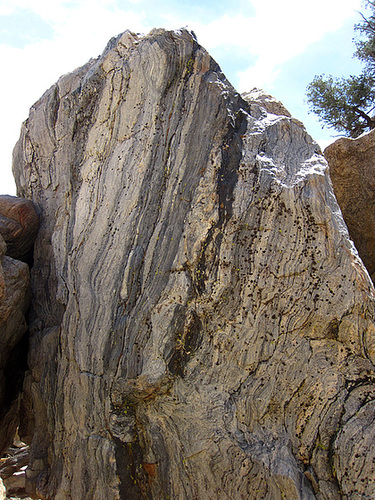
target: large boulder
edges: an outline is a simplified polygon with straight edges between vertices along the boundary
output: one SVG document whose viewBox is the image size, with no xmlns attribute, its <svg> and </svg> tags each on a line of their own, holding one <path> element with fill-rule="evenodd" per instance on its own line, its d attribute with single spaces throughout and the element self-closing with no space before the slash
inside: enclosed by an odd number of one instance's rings
<svg viewBox="0 0 375 500">
<path fill-rule="evenodd" d="M 43 498 L 103 499 L 108 498 L 241 499 L 354 499 L 374 497 L 375 357 L 374 288 L 352 244 L 332 190 L 325 159 L 304 128 L 273 99 L 256 90 L 241 97 L 228 82 L 217 65 L 189 31 L 154 30 L 144 38 L 127 32 L 110 41 L 102 56 L 60 79 L 31 109 L 14 152 L 14 170 L 19 194 L 33 200 L 41 209 L 41 225 L 34 253 L 29 372 L 25 388 L 34 415 L 22 424 L 32 436 L 27 482 L 30 493 Z"/>
<path fill-rule="evenodd" d="M 375 152 L 375 130 L 354 139 L 348 138 L 340 138 L 325 149 L 324 154 L 329 164 L 330 173 L 336 197 L 341 209 L 351 237 L 373 281 L 375 281 Z"/>
</svg>

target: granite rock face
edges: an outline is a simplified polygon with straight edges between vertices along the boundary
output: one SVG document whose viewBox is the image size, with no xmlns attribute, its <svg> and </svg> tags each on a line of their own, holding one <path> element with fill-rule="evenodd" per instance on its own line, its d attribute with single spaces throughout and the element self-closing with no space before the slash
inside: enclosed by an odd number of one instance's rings
<svg viewBox="0 0 375 500">
<path fill-rule="evenodd" d="M 345 138 L 340 138 L 325 149 L 324 154 L 329 164 L 329 168 L 334 190 L 352 239 L 373 281 L 375 280 L 375 153 L 375 132 L 372 131 L 355 139 Z"/>
<path fill-rule="evenodd" d="M 30 493 L 44 498 L 69 499 L 137 498 L 212 499 L 307 499 L 370 498 L 375 495 L 374 468 L 375 352 L 374 287 L 349 238 L 329 180 L 326 161 L 301 124 L 292 118 L 279 103 L 255 89 L 242 97 L 230 85 L 215 62 L 188 31 L 155 30 L 143 38 L 127 32 L 110 41 L 102 56 L 59 80 L 31 109 L 14 152 L 14 170 L 19 194 L 32 200 L 41 210 L 41 223 L 34 254 L 29 375 L 24 390 L 34 417 L 23 421 L 23 432 L 32 436 L 27 482 Z"/>
</svg>

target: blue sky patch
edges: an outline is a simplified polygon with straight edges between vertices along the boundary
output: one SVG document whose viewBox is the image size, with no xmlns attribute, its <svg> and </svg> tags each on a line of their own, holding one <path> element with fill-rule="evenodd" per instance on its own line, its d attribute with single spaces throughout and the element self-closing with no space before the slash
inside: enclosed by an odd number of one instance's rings
<svg viewBox="0 0 375 500">
<path fill-rule="evenodd" d="M 232 85 L 237 88 L 239 84 L 239 77 L 238 73 L 245 70 L 255 64 L 257 56 L 251 54 L 247 51 L 239 48 L 235 52 L 230 45 L 223 44 L 214 48 L 209 51 L 210 55 L 217 61 L 220 66 L 222 71 L 226 76 Z"/>
<path fill-rule="evenodd" d="M 34 12 L 24 9 L 22 9 L 11 15 L 0 15 L 0 44 L 6 45 L 22 49 L 29 44 L 44 40 L 53 39 L 54 31 L 51 25 L 50 25 Z"/>
<path fill-rule="evenodd" d="M 332 33 L 328 33 L 318 41 L 311 45 L 301 54 L 282 64 L 279 68 L 280 72 L 276 84 L 274 83 L 268 91 L 284 103 L 288 102 L 288 110 L 294 115 L 298 114 L 298 118 L 304 122 L 314 139 L 319 140 L 322 135 L 322 126 L 314 115 L 309 114 L 306 95 L 307 86 L 313 79 L 315 75 L 323 74 L 338 77 L 346 77 L 360 73 L 363 67 L 360 61 L 353 57 L 356 47 L 352 40 L 355 35 L 352 22 L 347 22 L 342 28 Z M 324 127 L 325 135 L 330 136 L 337 136 L 337 132 Z"/>
<path fill-rule="evenodd" d="M 233 0 L 230 5 L 230 9 L 228 10 L 228 0 L 205 0 L 203 3 L 202 0 L 181 0 L 178 2 L 172 2 L 169 0 L 159 0 L 156 5 L 154 0 L 141 0 L 135 4 L 125 0 L 117 0 L 116 7 L 125 10 L 130 9 L 136 11 L 143 11 L 146 15 L 146 20 L 155 27 L 162 27 L 164 19 L 169 16 L 177 16 L 180 18 L 186 17 L 191 22 L 202 22 L 202 20 L 207 20 L 212 21 L 230 13 L 232 14 L 241 13 L 242 16 L 252 16 L 255 12 L 248 0 Z M 156 22 L 160 22 L 160 26 L 156 26 Z"/>
</svg>

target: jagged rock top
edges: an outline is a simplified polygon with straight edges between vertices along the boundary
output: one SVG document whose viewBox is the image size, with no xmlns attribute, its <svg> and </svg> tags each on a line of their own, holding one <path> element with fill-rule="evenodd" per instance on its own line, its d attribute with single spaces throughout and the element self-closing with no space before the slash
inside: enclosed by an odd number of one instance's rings
<svg viewBox="0 0 375 500">
<path fill-rule="evenodd" d="M 127 32 L 111 41 L 101 57 L 59 80 L 32 108 L 14 153 L 14 167 L 19 193 L 33 200 L 41 211 L 41 226 L 34 254 L 29 393 L 34 411 L 33 421 L 23 425 L 34 432 L 28 477 L 35 494 L 47 497 L 98 498 L 178 498 L 321 499 L 374 494 L 373 409 L 375 405 L 374 366 L 374 288 L 348 236 L 327 175 L 327 164 L 303 126 L 271 98 L 258 91 L 242 97 L 231 86 L 216 63 L 189 32 L 155 30 L 143 38 Z"/>
<path fill-rule="evenodd" d="M 248 92 L 242 93 L 242 97 L 250 104 L 254 104 L 260 106 L 268 112 L 268 113 L 290 117 L 292 116 L 282 103 L 276 99 L 272 96 L 268 94 L 262 89 L 255 88 Z"/>
</svg>

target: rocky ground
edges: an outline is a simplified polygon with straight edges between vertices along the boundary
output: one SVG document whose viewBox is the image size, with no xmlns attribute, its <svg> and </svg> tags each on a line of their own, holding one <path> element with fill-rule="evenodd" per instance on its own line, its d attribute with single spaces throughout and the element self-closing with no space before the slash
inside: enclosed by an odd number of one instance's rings
<svg viewBox="0 0 375 500">
<path fill-rule="evenodd" d="M 0 500 L 13 500 L 20 499 L 31 500 L 25 489 L 26 477 L 26 470 L 29 459 L 29 447 L 18 440 L 15 440 L 15 444 L 11 446 L 0 460 Z"/>
</svg>

